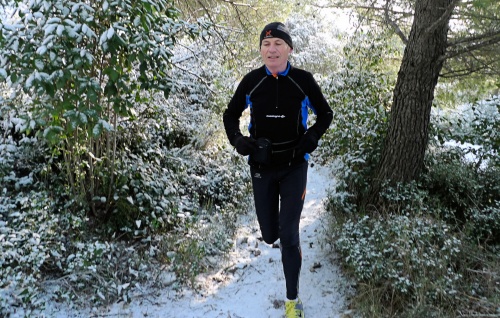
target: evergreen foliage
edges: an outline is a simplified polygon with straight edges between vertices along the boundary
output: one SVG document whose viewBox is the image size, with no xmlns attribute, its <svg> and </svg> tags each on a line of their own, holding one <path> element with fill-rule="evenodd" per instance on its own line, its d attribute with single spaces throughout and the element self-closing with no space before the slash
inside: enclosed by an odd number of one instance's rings
<svg viewBox="0 0 500 318">
<path fill-rule="evenodd" d="M 235 80 L 219 67 L 222 56 L 206 50 L 188 58 L 186 52 L 204 42 L 195 42 L 198 35 L 210 36 L 203 29 L 209 24 L 184 22 L 169 1 L 80 3 L 61 1 L 32 1 L 29 6 L 18 9 L 19 22 L 2 25 L 0 74 L 4 80 L 1 99 L 0 186 L 0 316 L 42 316 L 46 301 L 66 301 L 73 306 L 109 304 L 117 300 L 128 301 L 133 294 L 148 286 L 157 288 L 172 283 L 179 287 L 188 284 L 195 288 L 194 277 L 211 266 L 206 257 L 221 254 L 230 247 L 235 217 L 248 203 L 248 178 L 241 172 L 244 161 L 229 150 L 221 131 L 220 111 Z"/>
<path fill-rule="evenodd" d="M 24 105 L 30 114 L 27 133 L 34 131 L 50 143 L 54 155 L 64 162 L 63 170 L 72 194 L 90 206 L 93 214 L 104 218 L 108 217 L 113 206 L 116 188 L 116 169 L 119 165 L 117 139 L 121 121 L 134 119 L 137 115 L 137 105 L 146 101 L 144 91 L 161 90 L 167 97 L 172 88 L 173 82 L 169 72 L 171 68 L 174 42 L 186 36 L 195 37 L 200 31 L 199 25 L 186 23 L 181 20 L 178 12 L 170 1 L 139 2 L 121 1 L 91 3 L 55 0 L 51 1 L 32 1 L 16 8 L 18 17 L 12 24 L 2 24 L 0 62 L 0 73 L 8 85 L 11 94 L 3 101 L 14 110 L 17 105 L 9 101 L 22 93 L 26 97 Z M 98 206 L 97 201 L 104 203 Z"/>
<path fill-rule="evenodd" d="M 361 200 L 366 195 L 376 159 L 380 152 L 380 136 L 386 124 L 387 113 L 381 112 L 379 116 L 373 116 L 376 104 L 383 108 L 383 98 L 374 103 L 366 97 L 382 92 L 380 85 L 372 85 L 362 94 L 353 94 L 358 102 L 349 112 L 336 109 L 340 115 L 331 133 L 336 133 L 327 149 L 338 155 L 333 171 L 337 179 L 335 190 L 329 197 L 328 207 L 332 212 L 332 242 L 339 253 L 345 269 L 356 281 L 357 293 L 353 300 L 353 306 L 362 317 L 455 317 L 460 314 L 481 315 L 495 315 L 498 309 L 498 250 L 500 227 L 498 208 L 500 197 L 497 146 L 498 96 L 462 106 L 455 111 L 434 111 L 433 116 L 429 148 L 426 156 L 424 172 L 418 181 L 407 185 L 385 186 L 381 194 L 383 204 L 376 210 L 361 210 Z M 358 69 L 371 74 L 360 78 L 377 78 L 379 73 L 365 66 Z M 327 90 L 338 100 L 347 91 Z M 324 150 L 321 158 L 326 160 L 332 156 Z M 370 141 L 367 146 L 363 146 L 368 137 Z"/>
<path fill-rule="evenodd" d="M 256 1 L 251 4 L 275 4 L 259 11 L 255 7 L 215 1 L 185 1 L 176 8 L 173 1 L 119 1 L 85 2 L 34 0 L 16 8 L 23 1 L 1 1 L 17 9 L 14 22 L 2 22 L 0 40 L 0 128 L 0 317 L 42 316 L 46 301 L 65 301 L 71 306 L 106 305 L 118 301 L 129 301 L 145 288 L 196 286 L 196 275 L 215 266 L 207 257 L 221 255 L 231 247 L 235 220 L 239 212 L 247 211 L 251 198 L 245 161 L 230 148 L 223 133 L 221 115 L 242 74 L 259 64 L 256 40 L 263 16 L 284 4 L 278 1 Z M 492 81 L 440 86 L 432 119 L 423 175 L 414 183 L 383 188 L 380 210 L 360 210 L 380 155 L 390 113 L 391 95 L 402 50 L 392 34 L 382 34 L 374 27 L 346 35 L 321 18 L 321 9 L 289 2 L 280 13 L 294 35 L 293 65 L 313 71 L 335 113 L 334 120 L 312 159 L 330 166 L 337 181 L 326 205 L 332 216 L 332 243 L 346 272 L 356 280 L 357 293 L 351 305 L 361 317 L 454 317 L 458 315 L 497 315 L 499 308 L 500 179 L 499 160 L 499 96 L 479 99 L 492 91 Z M 479 14 L 496 5 L 495 1 L 472 1 Z M 413 8 L 410 2 L 401 2 L 401 8 Z M 470 22 L 479 28 L 477 15 Z M 205 10 L 197 10 L 200 2 Z"/>
</svg>

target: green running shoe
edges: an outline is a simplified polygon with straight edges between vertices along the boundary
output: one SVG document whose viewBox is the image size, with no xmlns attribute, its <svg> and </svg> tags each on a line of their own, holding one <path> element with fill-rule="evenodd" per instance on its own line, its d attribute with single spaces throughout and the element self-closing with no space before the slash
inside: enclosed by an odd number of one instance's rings
<svg viewBox="0 0 500 318">
<path fill-rule="evenodd" d="M 285 302 L 286 318 L 305 318 L 303 307 L 301 300 L 299 298 L 296 300 L 288 300 Z"/>
</svg>

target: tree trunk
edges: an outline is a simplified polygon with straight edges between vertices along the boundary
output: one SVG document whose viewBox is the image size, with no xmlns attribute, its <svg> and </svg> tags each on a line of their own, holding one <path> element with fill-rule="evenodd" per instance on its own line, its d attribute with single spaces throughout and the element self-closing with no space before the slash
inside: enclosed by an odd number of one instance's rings
<svg viewBox="0 0 500 318">
<path fill-rule="evenodd" d="M 371 195 L 369 199 L 370 204 L 376 202 L 382 182 L 387 181 L 393 184 L 400 182 L 406 183 L 417 178 L 423 166 L 425 152 L 428 142 L 428 134 L 431 108 L 434 96 L 434 90 L 443 65 L 447 42 L 448 23 L 457 0 L 417 0 L 416 3 L 413 23 L 405 50 L 394 91 L 389 127 L 377 172 L 373 181 Z"/>
</svg>

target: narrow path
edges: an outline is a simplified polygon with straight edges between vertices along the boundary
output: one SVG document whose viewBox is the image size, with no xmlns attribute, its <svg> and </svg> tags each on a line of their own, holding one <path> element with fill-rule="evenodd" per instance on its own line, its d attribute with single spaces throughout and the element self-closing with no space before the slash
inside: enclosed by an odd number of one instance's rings
<svg viewBox="0 0 500 318">
<path fill-rule="evenodd" d="M 165 290 L 159 295 L 151 295 L 139 300 L 134 300 L 129 304 L 117 304 L 98 317 L 133 317 L 212 318 L 282 318 L 284 313 L 285 285 L 279 248 L 268 245 L 259 240 L 260 234 L 254 211 L 247 214 L 241 217 L 235 245 L 224 264 L 219 272 L 199 278 L 198 282 L 203 286 L 203 292 L 184 291 L 181 295 L 175 290 Z M 341 318 L 346 309 L 345 293 L 347 282 L 342 276 L 329 246 L 325 246 L 323 237 L 328 231 L 323 203 L 330 180 L 325 169 L 315 166 L 309 170 L 308 184 L 306 200 L 301 220 L 301 240 L 303 255 L 303 262 L 300 281 L 300 296 L 304 304 L 306 318 Z"/>
<path fill-rule="evenodd" d="M 285 286 L 279 249 L 268 245 L 259 240 L 260 234 L 254 213 L 250 213 L 242 218 L 235 246 L 228 259 L 224 270 L 199 280 L 207 288 L 202 295 L 187 292 L 180 298 L 173 292 L 166 292 L 157 299 L 157 304 L 145 306 L 132 306 L 128 308 L 122 308 L 123 312 L 135 317 L 216 318 L 249 318 L 282 317 L 284 310 Z M 330 181 L 326 169 L 316 166 L 309 169 L 308 187 L 305 204 L 301 220 L 301 241 L 303 252 L 303 263 L 300 284 L 301 288 L 300 296 L 304 304 L 306 317 L 329 318 L 342 317 L 345 307 L 345 297 L 343 292 L 346 283 L 334 261 L 335 255 L 331 253 L 329 247 L 322 247 L 324 241 L 322 237 L 328 231 L 324 214 L 323 201 L 326 197 L 326 190 Z"/>
</svg>

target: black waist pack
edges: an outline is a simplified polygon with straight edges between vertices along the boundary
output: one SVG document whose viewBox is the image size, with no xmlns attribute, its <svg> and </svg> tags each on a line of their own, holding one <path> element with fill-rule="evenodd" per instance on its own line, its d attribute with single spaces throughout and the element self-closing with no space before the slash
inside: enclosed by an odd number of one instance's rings
<svg viewBox="0 0 500 318">
<path fill-rule="evenodd" d="M 258 138 L 256 141 L 257 149 L 253 155 L 252 154 L 252 159 L 256 162 L 262 164 L 269 164 L 271 160 L 272 150 L 272 143 L 269 139 L 265 138 Z"/>
</svg>

